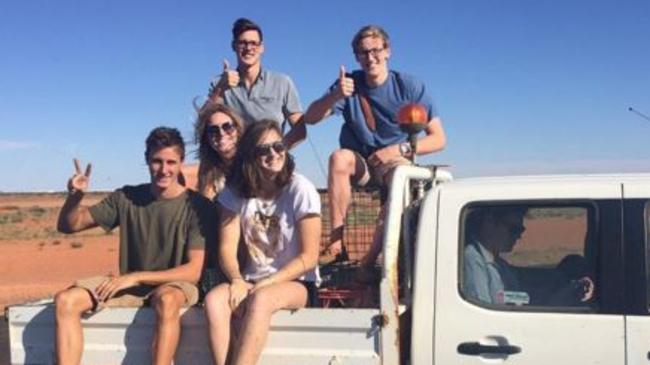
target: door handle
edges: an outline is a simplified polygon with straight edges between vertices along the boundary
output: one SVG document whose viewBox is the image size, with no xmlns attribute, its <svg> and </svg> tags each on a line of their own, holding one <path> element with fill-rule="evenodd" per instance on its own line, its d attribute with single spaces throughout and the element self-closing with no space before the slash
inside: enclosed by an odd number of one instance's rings
<svg viewBox="0 0 650 365">
<path fill-rule="evenodd" d="M 521 348 L 519 346 L 509 345 L 484 345 L 477 342 L 465 342 L 458 345 L 457 350 L 458 353 L 477 356 L 483 354 L 500 354 L 511 355 L 516 354 L 521 352 Z"/>
</svg>

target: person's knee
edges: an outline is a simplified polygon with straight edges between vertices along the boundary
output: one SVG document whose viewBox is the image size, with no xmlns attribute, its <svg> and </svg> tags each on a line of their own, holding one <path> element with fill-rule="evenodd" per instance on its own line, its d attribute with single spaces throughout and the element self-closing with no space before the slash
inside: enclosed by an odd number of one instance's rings
<svg viewBox="0 0 650 365">
<path fill-rule="evenodd" d="M 83 298 L 81 298 L 81 292 L 73 289 L 70 289 L 63 291 L 56 294 L 54 300 L 56 311 L 56 317 L 73 316 L 80 316 L 85 309 L 82 304 Z"/>
<path fill-rule="evenodd" d="M 183 293 L 178 289 L 169 289 L 163 291 L 154 297 L 154 308 L 160 320 L 170 320 L 177 319 L 180 315 L 180 309 L 185 301 Z"/>
<path fill-rule="evenodd" d="M 330 174 L 351 176 L 354 174 L 355 156 L 350 150 L 340 149 L 335 151 L 330 155 L 329 162 L 329 169 Z"/>
<path fill-rule="evenodd" d="M 229 295 L 228 288 L 218 287 L 208 292 L 208 293 L 205 297 L 204 301 L 205 311 L 210 318 L 213 314 L 225 313 L 230 311 L 229 302 L 228 304 Z"/>
<path fill-rule="evenodd" d="M 274 304 L 278 299 L 269 294 L 269 291 L 264 290 L 260 290 L 250 295 L 247 300 L 247 306 L 246 310 L 248 316 L 270 316 L 275 310 L 275 306 Z"/>
</svg>

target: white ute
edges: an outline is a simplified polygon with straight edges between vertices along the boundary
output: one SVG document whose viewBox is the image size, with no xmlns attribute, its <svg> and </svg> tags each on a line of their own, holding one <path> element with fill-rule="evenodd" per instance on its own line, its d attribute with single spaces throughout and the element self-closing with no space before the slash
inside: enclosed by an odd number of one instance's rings
<svg viewBox="0 0 650 365">
<path fill-rule="evenodd" d="M 598 175 L 473 178 L 453 180 L 446 170 L 412 166 L 398 168 L 391 186 L 388 215 L 384 236 L 383 267 L 379 291 L 380 305 L 375 308 L 312 308 L 280 312 L 273 317 L 271 331 L 259 364 L 381 364 L 385 365 L 478 364 L 648 364 L 650 356 L 650 287 L 648 283 L 650 251 L 650 175 Z M 470 280 L 494 280 L 486 277 L 467 277 L 466 250 L 473 231 L 471 214 L 495 207 L 524 210 L 525 214 L 516 244 L 497 258 L 486 254 L 488 264 L 500 270 L 504 265 L 518 281 L 516 288 L 505 283 L 498 300 L 489 302 L 470 295 L 465 289 Z M 149 349 L 154 315 L 149 308 L 105 309 L 83 320 L 85 343 L 82 361 L 86 364 L 144 364 L 150 362 Z M 54 364 L 54 321 L 52 303 L 15 305 L 8 309 L 12 364 Z M 210 364 L 205 317 L 200 307 L 192 307 L 183 314 L 181 341 L 175 364 Z M 580 276 L 591 277 L 594 292 L 586 299 L 584 286 L 578 285 Z M 512 229 L 504 223 L 495 223 L 495 228 Z"/>
</svg>

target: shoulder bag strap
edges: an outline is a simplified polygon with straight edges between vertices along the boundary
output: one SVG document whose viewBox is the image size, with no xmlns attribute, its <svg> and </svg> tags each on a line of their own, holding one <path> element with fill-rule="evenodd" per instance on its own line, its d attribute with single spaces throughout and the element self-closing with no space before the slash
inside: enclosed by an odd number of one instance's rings
<svg viewBox="0 0 650 365">
<path fill-rule="evenodd" d="M 362 91 L 358 93 L 358 94 L 362 110 L 368 127 L 372 132 L 376 132 L 376 122 L 373 114 L 371 108 L 370 104 L 367 98 Z"/>
</svg>

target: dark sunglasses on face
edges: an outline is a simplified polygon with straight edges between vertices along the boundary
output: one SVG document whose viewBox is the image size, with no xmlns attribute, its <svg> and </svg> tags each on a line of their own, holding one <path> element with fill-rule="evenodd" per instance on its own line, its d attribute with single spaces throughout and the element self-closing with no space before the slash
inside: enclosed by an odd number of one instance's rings
<svg viewBox="0 0 650 365">
<path fill-rule="evenodd" d="M 207 132 L 209 136 L 213 137 L 214 136 L 222 136 L 226 134 L 230 135 L 231 134 L 235 131 L 235 127 L 233 122 L 231 120 L 220 125 L 211 125 L 207 126 L 206 131 Z"/>
<path fill-rule="evenodd" d="M 524 232 L 525 231 L 525 227 L 524 226 L 520 224 L 515 224 L 517 225 L 510 225 L 509 228 L 511 234 L 514 235 L 518 235 Z"/>
<path fill-rule="evenodd" d="M 276 154 L 280 154 L 286 151 L 286 145 L 281 141 L 277 141 L 277 142 L 266 144 L 257 145 L 255 148 L 255 155 L 258 157 L 265 157 L 271 155 L 271 150 L 275 151 Z"/>
</svg>

